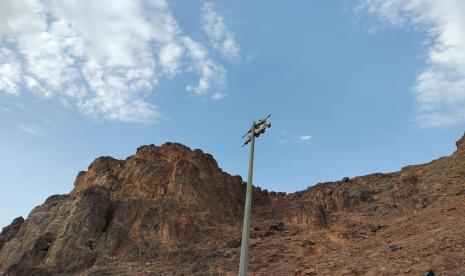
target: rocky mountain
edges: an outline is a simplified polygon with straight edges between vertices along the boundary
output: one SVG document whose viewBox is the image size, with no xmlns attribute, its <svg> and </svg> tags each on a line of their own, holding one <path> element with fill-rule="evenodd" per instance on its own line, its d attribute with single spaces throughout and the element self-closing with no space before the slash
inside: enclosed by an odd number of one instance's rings
<svg viewBox="0 0 465 276">
<path fill-rule="evenodd" d="M 242 220 L 245 192 L 245 184 L 240 176 L 232 176 L 222 171 L 212 156 L 176 143 L 167 143 L 161 146 L 148 145 L 138 148 L 136 154 L 122 161 L 107 156 L 96 159 L 87 170 L 77 174 L 73 190 L 67 195 L 52 195 L 41 205 L 32 210 L 27 219 L 17 218 L 0 233 L 0 274 L 10 275 L 235 275 L 238 269 Z M 457 150 L 450 156 L 441 158 L 426 164 L 405 167 L 394 173 L 379 173 L 328 183 L 321 183 L 299 192 L 288 194 L 271 192 L 255 187 L 253 193 L 253 204 L 249 270 L 252 275 L 419 275 L 430 269 L 440 275 L 465 275 L 465 171 L 465 135 L 457 144 Z"/>
</svg>

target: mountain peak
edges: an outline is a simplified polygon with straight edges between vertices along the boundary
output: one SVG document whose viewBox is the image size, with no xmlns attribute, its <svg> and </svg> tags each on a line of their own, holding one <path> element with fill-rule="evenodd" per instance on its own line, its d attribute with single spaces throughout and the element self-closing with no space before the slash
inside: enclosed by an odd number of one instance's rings
<svg viewBox="0 0 465 276">
<path fill-rule="evenodd" d="M 153 144 L 147 145 L 142 146 L 138 148 L 134 157 L 146 160 L 155 160 L 158 158 L 162 158 L 170 161 L 171 162 L 175 162 L 181 159 L 189 160 L 201 168 L 205 168 L 209 167 L 210 170 L 214 170 L 219 169 L 217 162 L 211 154 L 205 153 L 202 150 L 198 149 L 191 150 L 189 147 L 179 143 L 167 142 L 159 146 Z"/>
<path fill-rule="evenodd" d="M 204 152 L 199 149 L 192 150 L 187 146 L 177 143 L 168 142 L 160 146 L 152 145 L 145 145 L 137 148 L 135 155 L 131 156 L 124 160 L 120 160 L 106 156 L 99 157 L 92 162 L 87 171 L 81 171 L 77 176 L 75 182 L 75 192 L 81 191 L 91 186 L 97 186 L 111 190 L 115 192 L 132 189 L 142 188 L 137 185 L 130 185 L 145 182 L 143 190 L 149 190 L 161 187 L 158 183 L 145 183 L 153 180 L 153 173 L 161 174 L 157 178 L 159 181 L 168 183 L 173 180 L 176 174 L 181 173 L 186 173 L 190 174 L 190 180 L 194 181 L 193 175 L 206 176 L 214 176 L 223 173 L 213 156 Z M 163 180 L 158 178 L 165 177 Z"/>
</svg>

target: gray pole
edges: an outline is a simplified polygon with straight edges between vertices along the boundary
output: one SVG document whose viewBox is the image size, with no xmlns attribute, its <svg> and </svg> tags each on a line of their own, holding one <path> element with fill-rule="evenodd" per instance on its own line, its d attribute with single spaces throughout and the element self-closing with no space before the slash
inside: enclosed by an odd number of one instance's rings
<svg viewBox="0 0 465 276">
<path fill-rule="evenodd" d="M 255 127 L 255 122 L 253 122 L 252 129 L 252 137 L 250 149 L 250 158 L 249 163 L 248 178 L 245 204 L 243 225 L 241 245 L 240 263 L 239 274 L 241 276 L 246 276 L 248 268 L 248 257 L 249 241 L 250 219 L 251 214 L 252 192 L 253 165 L 254 157 Z"/>
</svg>

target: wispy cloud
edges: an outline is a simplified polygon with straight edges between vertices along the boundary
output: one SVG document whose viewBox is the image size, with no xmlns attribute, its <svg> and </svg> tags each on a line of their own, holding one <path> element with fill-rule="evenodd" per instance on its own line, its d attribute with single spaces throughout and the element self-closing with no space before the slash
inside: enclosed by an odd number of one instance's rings
<svg viewBox="0 0 465 276">
<path fill-rule="evenodd" d="M 1 110 L 5 112 L 11 112 L 12 110 L 10 108 L 4 107 L 0 107 Z"/>
<path fill-rule="evenodd" d="M 226 97 L 227 95 L 224 93 L 216 93 L 212 95 L 212 99 L 216 101 L 220 100 Z"/>
<path fill-rule="evenodd" d="M 231 60 L 236 60 L 239 56 L 240 50 L 238 45 L 235 39 L 233 34 L 226 25 L 222 16 L 216 11 L 215 6 L 212 2 L 205 2 L 203 7 L 202 24 L 204 32 L 206 33 L 214 49 L 218 50 L 223 56 Z"/>
<path fill-rule="evenodd" d="M 32 109 L 20 103 L 13 103 L 13 104 L 15 107 L 24 111 L 32 111 Z"/>
<path fill-rule="evenodd" d="M 31 123 L 21 123 L 18 125 L 19 129 L 28 134 L 35 136 L 43 136 L 43 133 L 35 124 Z"/>
<path fill-rule="evenodd" d="M 209 45 L 194 40 L 184 32 L 173 15 L 167 1 L 163 0 L 105 0 L 83 1 L 66 0 L 60 1 L 19 0 L 15 1 L 0 1 L 0 92 L 18 95 L 23 89 L 45 98 L 54 98 L 69 106 L 75 106 L 86 115 L 110 120 L 134 122 L 152 120 L 160 115 L 155 105 L 147 101 L 147 95 L 153 92 L 162 78 L 171 79 L 183 73 L 190 73 L 198 76 L 198 82 L 188 85 L 187 90 L 199 95 L 208 95 L 211 90 L 224 90 L 227 72 L 224 67 L 213 59 L 210 54 Z M 225 36 L 215 36 L 213 47 L 217 47 L 215 43 L 221 43 L 225 56 L 238 56 L 237 46 L 229 34 Z M 219 15 L 209 3 L 203 10 L 213 14 L 214 22 L 218 22 Z M 221 19 L 221 29 L 227 30 Z"/>
<path fill-rule="evenodd" d="M 412 26 L 425 31 L 427 35 L 426 45 L 428 53 L 427 67 L 418 75 L 414 86 L 414 90 L 418 107 L 418 114 L 417 119 L 422 126 L 433 127 L 456 124 L 465 122 L 465 1 L 457 0 L 438 1 L 434 0 L 361 0 L 361 10 L 377 16 L 382 22 L 386 22 L 397 27 Z"/>
<path fill-rule="evenodd" d="M 291 131 L 286 129 L 282 131 L 281 130 L 280 136 L 278 139 L 278 143 L 282 144 L 293 143 L 300 143 L 307 142 L 312 139 L 312 136 L 310 135 L 304 135 L 298 134 L 293 131 Z"/>
</svg>

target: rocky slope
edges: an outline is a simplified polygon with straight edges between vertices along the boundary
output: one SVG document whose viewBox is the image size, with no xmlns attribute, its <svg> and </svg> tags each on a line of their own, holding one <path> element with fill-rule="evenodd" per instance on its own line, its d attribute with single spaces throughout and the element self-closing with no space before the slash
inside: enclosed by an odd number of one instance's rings
<svg viewBox="0 0 465 276">
<path fill-rule="evenodd" d="M 240 241 L 245 185 L 239 176 L 231 176 L 221 170 L 211 155 L 174 143 L 167 143 L 161 146 L 148 145 L 138 148 L 136 154 L 123 161 L 104 156 L 95 160 L 86 171 L 78 173 L 73 190 L 67 195 L 52 195 L 40 206 L 33 209 L 26 220 L 18 217 L 0 233 L 0 273 L 8 275 L 71 275 L 193 275 L 236 274 L 239 261 Z M 450 157 L 444 157 L 427 164 L 405 167 L 400 172 L 385 174 L 380 173 L 312 186 L 306 190 L 287 195 L 254 188 L 249 272 L 256 275 L 417 275 L 429 269 L 444 275 L 465 275 L 465 160 L 465 135 L 457 144 L 457 149 Z"/>
</svg>

